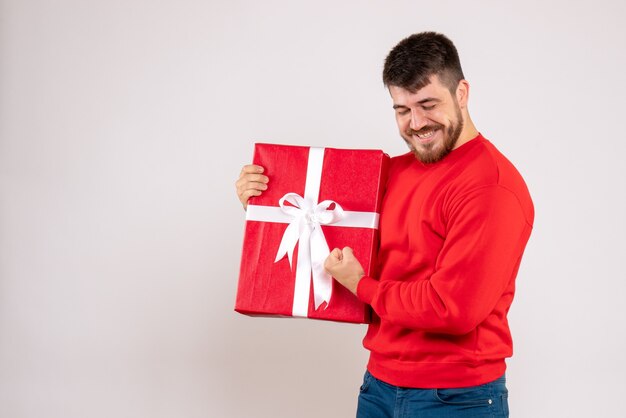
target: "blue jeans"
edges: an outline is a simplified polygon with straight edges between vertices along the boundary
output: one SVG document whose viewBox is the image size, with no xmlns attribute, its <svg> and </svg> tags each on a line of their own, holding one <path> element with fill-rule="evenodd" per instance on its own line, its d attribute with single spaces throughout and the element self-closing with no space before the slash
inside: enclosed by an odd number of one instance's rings
<svg viewBox="0 0 626 418">
<path fill-rule="evenodd" d="M 508 393 L 504 375 L 496 380 L 482 385 L 470 387 L 453 389 L 418 389 L 398 387 L 382 382 L 366 371 L 360 391 L 358 402 L 357 418 L 475 418 L 508 418 Z"/>
</svg>

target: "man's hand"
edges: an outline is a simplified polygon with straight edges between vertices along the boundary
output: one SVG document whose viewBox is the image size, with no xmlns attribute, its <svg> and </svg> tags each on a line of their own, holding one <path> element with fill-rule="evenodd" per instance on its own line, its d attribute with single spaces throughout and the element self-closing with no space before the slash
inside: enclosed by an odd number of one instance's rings
<svg viewBox="0 0 626 418">
<path fill-rule="evenodd" d="M 343 250 L 336 248 L 332 250 L 332 251 L 325 261 L 324 266 L 327 272 L 332 275 L 335 279 L 354 294 L 356 295 L 356 292 L 358 283 L 365 274 L 365 273 L 360 263 L 355 257 L 353 251 L 350 247 L 344 247 Z"/>
<path fill-rule="evenodd" d="M 257 165 L 245 165 L 242 169 L 238 179 L 236 182 L 236 188 L 239 199 L 246 210 L 249 198 L 253 196 L 259 196 L 263 191 L 267 189 L 267 184 L 269 180 L 267 176 L 263 175 L 264 168 Z"/>
</svg>

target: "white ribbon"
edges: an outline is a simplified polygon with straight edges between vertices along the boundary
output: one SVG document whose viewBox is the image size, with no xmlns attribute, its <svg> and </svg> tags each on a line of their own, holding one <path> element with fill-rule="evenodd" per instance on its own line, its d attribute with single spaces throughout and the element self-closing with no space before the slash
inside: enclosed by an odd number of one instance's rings
<svg viewBox="0 0 626 418">
<path fill-rule="evenodd" d="M 321 225 L 349 227 L 357 227 L 378 229 L 379 213 L 369 212 L 345 211 L 336 201 L 328 200 L 318 203 L 323 162 L 324 148 L 310 147 L 304 197 L 294 193 L 287 193 L 279 201 L 279 207 L 260 206 L 249 204 L 246 213 L 246 219 L 252 221 L 276 222 L 289 224 L 284 233 L 276 255 L 275 263 L 287 255 L 291 268 L 295 246 L 299 241 L 292 315 L 302 317 L 308 316 L 311 276 L 313 281 L 315 310 L 324 302 L 329 303 L 332 293 L 332 278 L 325 270 L 323 265 L 330 252 Z"/>
<path fill-rule="evenodd" d="M 296 268 L 296 289 L 295 294 L 304 293 L 305 289 L 298 289 L 299 286 L 306 286 L 307 290 L 306 306 L 295 307 L 296 303 L 294 299 L 294 311 L 300 313 L 303 308 L 305 317 L 308 310 L 308 296 L 309 280 L 298 280 L 298 278 L 308 278 L 312 272 L 315 310 L 324 302 L 329 303 L 332 292 L 332 277 L 324 270 L 324 262 L 330 252 L 321 225 L 329 225 L 337 222 L 344 217 L 344 212 L 339 204 L 331 200 L 326 200 L 312 207 L 304 198 L 295 193 L 287 193 L 279 201 L 279 205 L 282 211 L 293 219 L 285 231 L 275 258 L 276 263 L 287 255 L 292 268 L 293 252 L 297 242 L 300 242 L 298 253 L 298 262 Z M 290 207 L 285 202 L 291 203 Z M 329 208 L 334 205 L 333 209 Z"/>
</svg>

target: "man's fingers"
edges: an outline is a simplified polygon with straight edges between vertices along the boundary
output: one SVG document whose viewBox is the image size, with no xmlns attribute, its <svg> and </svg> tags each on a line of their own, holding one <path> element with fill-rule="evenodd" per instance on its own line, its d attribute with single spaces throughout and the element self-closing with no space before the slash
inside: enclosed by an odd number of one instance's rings
<svg viewBox="0 0 626 418">
<path fill-rule="evenodd" d="M 249 165 L 244 165 L 242 169 L 240 175 L 246 174 L 261 173 L 265 170 L 264 169 L 263 167 L 258 165 L 251 164 Z"/>
<path fill-rule="evenodd" d="M 352 258 L 354 258 L 354 253 L 351 247 L 345 247 L 344 246 L 343 251 L 344 256 Z"/>
<path fill-rule="evenodd" d="M 343 258 L 343 254 L 342 254 L 340 249 L 338 248 L 334 248 L 330 253 L 331 257 L 338 261 L 341 261 Z"/>
<path fill-rule="evenodd" d="M 261 174 L 256 174 L 244 173 L 245 168 L 250 166 L 245 166 L 240 177 L 235 184 L 238 196 L 244 207 L 246 207 L 248 199 L 253 196 L 259 196 L 263 190 L 267 190 L 268 186 L 267 184 L 269 180 L 268 177 Z M 251 166 L 255 167 L 259 166 Z"/>
<path fill-rule="evenodd" d="M 255 190 L 264 191 L 268 188 L 267 184 L 258 182 L 244 182 L 246 183 L 237 184 L 236 187 L 239 194 L 240 194 L 248 190 Z"/>
<path fill-rule="evenodd" d="M 269 178 L 267 176 L 260 174 L 242 174 L 238 179 L 236 182 L 236 186 L 238 187 L 242 187 L 243 186 L 247 183 L 260 183 L 265 184 L 269 182 Z"/>
<path fill-rule="evenodd" d="M 261 173 L 265 172 L 262 166 L 251 164 L 243 166 L 238 179 L 235 183 L 238 197 L 245 210 L 247 208 L 248 198 L 255 196 L 260 196 L 265 189 L 266 191 L 268 187 L 267 185 L 269 178 Z"/>
<path fill-rule="evenodd" d="M 259 196 L 263 193 L 259 190 L 253 189 L 249 189 L 245 191 L 240 195 L 243 201 L 247 201 L 250 197 L 257 196 Z"/>
<path fill-rule="evenodd" d="M 338 264 L 340 264 L 342 259 L 342 254 L 340 249 L 336 248 L 331 251 L 329 255 L 326 259 L 324 263 L 324 267 L 329 273 L 331 269 Z"/>
</svg>

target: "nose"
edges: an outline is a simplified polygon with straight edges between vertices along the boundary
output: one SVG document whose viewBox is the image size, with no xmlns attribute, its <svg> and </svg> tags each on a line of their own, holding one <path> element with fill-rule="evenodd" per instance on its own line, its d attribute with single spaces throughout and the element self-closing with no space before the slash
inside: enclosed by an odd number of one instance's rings
<svg viewBox="0 0 626 418">
<path fill-rule="evenodd" d="M 410 127 L 411 129 L 416 131 L 421 129 L 422 128 L 427 124 L 427 120 L 421 112 L 417 109 L 412 109 L 411 112 L 411 116 Z"/>
</svg>

